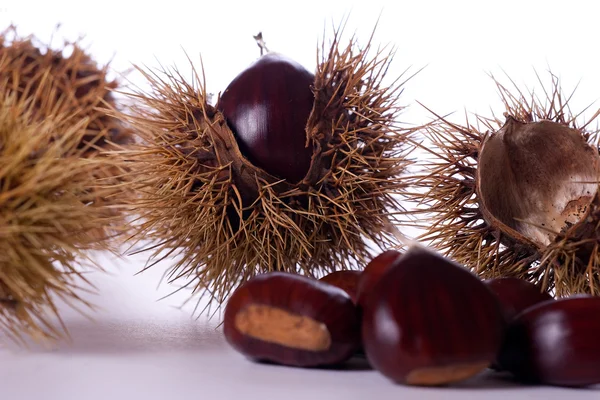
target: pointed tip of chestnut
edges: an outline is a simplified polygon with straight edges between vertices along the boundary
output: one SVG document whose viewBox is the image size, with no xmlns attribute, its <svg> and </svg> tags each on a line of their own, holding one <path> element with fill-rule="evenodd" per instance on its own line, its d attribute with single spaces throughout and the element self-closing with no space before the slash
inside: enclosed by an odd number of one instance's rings
<svg viewBox="0 0 600 400">
<path fill-rule="evenodd" d="M 374 287 L 387 270 L 393 266 L 398 258 L 402 255 L 401 251 L 393 250 L 387 250 L 381 253 L 371 260 L 365 267 L 358 282 L 356 292 L 356 302 L 362 306 L 363 306 L 368 296 L 372 291 Z"/>
<path fill-rule="evenodd" d="M 311 87 L 314 83 L 314 75 L 296 62 L 279 54 L 267 53 L 235 78 L 222 93 L 217 107 L 223 114 L 236 139 L 241 152 L 249 161 L 269 174 L 295 183 L 301 181 L 306 175 L 310 167 L 314 148 L 307 143 L 306 125 L 314 103 L 314 96 Z"/>
<path fill-rule="evenodd" d="M 582 296 L 541 303 L 527 309 L 516 318 L 509 327 L 499 358 L 500 365 L 520 379 L 527 382 L 540 383 L 561 386 L 588 386 L 600 383 L 600 329 L 600 297 Z"/>
<path fill-rule="evenodd" d="M 227 342 L 238 351 L 252 359 L 292 366 L 309 367 L 338 364 L 350 358 L 360 345 L 360 322 L 357 310 L 348 295 L 340 289 L 328 284 L 294 274 L 276 272 L 258 276 L 247 282 L 236 290 L 229 300 L 225 310 L 224 323 L 224 331 Z"/>
<path fill-rule="evenodd" d="M 407 251 L 380 279 L 363 310 L 363 343 L 367 357 L 373 367 L 394 381 L 412 385 L 444 385 L 468 378 L 485 369 L 495 358 L 501 343 L 504 327 L 504 321 L 498 301 L 488 288 L 475 276 L 463 267 L 425 248 L 416 247 Z"/>
</svg>

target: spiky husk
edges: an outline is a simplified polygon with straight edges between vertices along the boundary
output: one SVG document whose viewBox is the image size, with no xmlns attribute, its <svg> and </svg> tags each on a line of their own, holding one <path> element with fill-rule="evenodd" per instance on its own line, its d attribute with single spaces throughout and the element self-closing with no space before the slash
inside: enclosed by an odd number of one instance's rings
<svg viewBox="0 0 600 400">
<path fill-rule="evenodd" d="M 522 243 L 506 235 L 485 221 L 480 206 L 476 184 L 478 156 L 486 135 L 501 129 L 506 118 L 475 116 L 476 123 L 463 125 L 451 123 L 446 117 L 437 116 L 437 120 L 423 130 L 426 139 L 430 142 L 422 147 L 427 154 L 423 166 L 426 172 L 415 176 L 412 181 L 416 189 L 407 196 L 420 205 L 413 213 L 425 219 L 427 228 L 421 239 L 463 264 L 484 278 L 513 276 L 539 284 L 540 288 L 561 296 L 577 293 L 600 294 L 600 256 L 598 252 L 598 239 L 595 234 L 600 218 L 597 200 L 593 203 L 588 212 L 588 218 L 561 233 L 556 232 L 557 238 L 551 245 L 539 249 L 528 243 Z M 513 83 L 514 89 L 509 89 L 494 79 L 505 107 L 504 117 L 511 117 L 523 123 L 545 120 L 553 121 L 578 130 L 587 142 L 597 148 L 597 131 L 589 131 L 589 125 L 598 117 L 598 112 L 581 125 L 578 121 L 579 115 L 571 112 L 569 105 L 570 96 L 565 96 L 556 77 L 552 76 L 551 86 L 544 89 L 542 98 L 533 93 L 524 93 Z"/>
<path fill-rule="evenodd" d="M 14 95 L 16 100 L 27 104 L 28 112 L 31 121 L 39 121 L 49 118 L 55 121 L 54 134 L 60 136 L 62 130 L 70 129 L 77 123 L 83 131 L 78 148 L 85 150 L 81 153 L 84 157 L 99 159 L 95 174 L 99 186 L 112 186 L 114 193 L 109 197 L 98 196 L 95 200 L 95 205 L 112 208 L 115 213 L 115 223 L 104 227 L 98 226 L 97 233 L 99 240 L 116 233 L 115 228 L 122 230 L 125 226 L 122 222 L 125 210 L 122 200 L 127 189 L 126 182 L 127 176 L 121 159 L 115 151 L 133 140 L 131 131 L 118 119 L 112 115 L 117 106 L 113 92 L 118 86 L 118 81 L 108 79 L 108 65 L 99 67 L 77 42 L 66 42 L 62 48 L 57 50 L 38 42 L 35 37 L 20 37 L 12 26 L 0 34 L 0 87 L 3 93 Z"/>
<path fill-rule="evenodd" d="M 116 106 L 112 91 L 119 85 L 116 81 L 108 79 L 108 65 L 99 67 L 77 43 L 67 43 L 59 50 L 55 50 L 38 42 L 34 37 L 21 38 L 13 26 L 0 34 L 0 82 L 9 90 L 15 93 L 18 99 L 27 99 L 33 104 L 32 117 L 37 120 L 62 114 L 76 117 L 67 120 L 68 125 L 79 119 L 87 118 L 85 133 L 79 146 L 91 150 L 102 150 L 111 143 L 125 143 L 130 141 L 130 132 L 124 128 L 121 122 L 107 112 Z"/>
<path fill-rule="evenodd" d="M 99 69 L 76 44 L 70 44 L 71 55 L 63 57 L 63 51 L 44 50 L 30 38 L 22 39 L 17 36 L 14 27 L 0 34 L 0 303 L 0 328 L 15 340 L 28 336 L 38 339 L 55 339 L 66 333 L 63 325 L 55 325 L 58 316 L 55 302 L 58 297 L 69 303 L 87 305 L 74 290 L 86 282 L 81 273 L 92 264 L 83 253 L 87 250 L 113 250 L 112 239 L 124 229 L 124 208 L 121 199 L 124 168 L 118 157 L 108 157 L 104 152 L 113 146 L 113 141 L 124 142 L 130 135 L 115 118 L 107 116 L 108 109 L 114 105 L 110 92 L 115 83 L 106 82 L 106 69 Z"/>
<path fill-rule="evenodd" d="M 294 185 L 280 180 L 253 166 L 242 156 L 222 114 L 209 104 L 204 83 L 195 71 L 192 82 L 188 84 L 177 70 L 154 73 L 141 70 L 154 88 L 151 94 L 140 92 L 134 96 L 146 105 L 134 109 L 130 121 L 143 141 L 127 155 L 137 176 L 136 188 L 139 195 L 133 205 L 140 217 L 138 239 L 145 241 L 140 251 L 152 251 L 149 267 L 174 254 L 179 257 L 167 273 L 170 281 L 182 279 L 185 286 L 208 295 L 220 305 L 235 286 L 259 273 L 277 270 L 314 275 L 320 272 L 350 268 L 353 262 L 363 263 L 370 254 L 367 238 L 382 247 L 395 245 L 394 237 L 389 230 L 399 206 L 396 195 L 406 186 L 400 176 L 407 163 L 404 145 L 408 132 L 395 127 L 401 83 L 395 82 L 388 86 L 382 84 L 392 55 L 380 51 L 372 58 L 370 44 L 358 51 L 352 41 L 347 48 L 340 48 L 337 36 L 329 49 L 322 48 L 314 85 L 315 103 L 306 128 L 309 140 L 316 148 L 312 167 L 303 182 Z"/>
<path fill-rule="evenodd" d="M 69 302 L 82 301 L 74 289 L 86 279 L 80 274 L 87 269 L 79 264 L 87 261 L 82 252 L 86 250 L 105 250 L 107 242 L 98 239 L 97 229 L 114 223 L 114 211 L 97 203 L 98 197 L 109 197 L 114 194 L 112 189 L 102 189 L 97 182 L 98 168 L 104 166 L 104 161 L 83 157 L 84 150 L 79 148 L 84 132 L 84 122 L 74 123 L 57 135 L 56 126 L 67 125 L 68 116 L 58 116 L 31 123 L 31 111 L 26 104 L 9 95 L 1 97 L 0 114 L 0 264 L 0 328 L 14 338 L 29 335 L 37 339 L 55 339 L 63 332 L 63 327 L 54 325 L 57 310 L 54 304 L 57 297 Z"/>
</svg>

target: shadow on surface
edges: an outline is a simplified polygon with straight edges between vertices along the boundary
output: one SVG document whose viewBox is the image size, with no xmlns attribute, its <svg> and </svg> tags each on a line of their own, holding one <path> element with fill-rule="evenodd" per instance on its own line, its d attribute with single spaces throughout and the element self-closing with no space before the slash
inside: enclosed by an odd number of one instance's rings
<svg viewBox="0 0 600 400">
<path fill-rule="evenodd" d="M 203 321 L 195 321 L 191 319 L 175 320 L 148 321 L 144 320 L 132 321 L 118 320 L 112 321 L 108 320 L 96 321 L 81 319 L 74 321 L 65 321 L 72 340 L 63 340 L 53 346 L 51 350 L 33 344 L 27 351 L 38 353 L 91 354 L 141 353 L 186 351 L 219 349 L 226 346 L 221 329 L 217 329 L 214 324 L 210 324 Z"/>
<path fill-rule="evenodd" d="M 310 371 L 317 371 L 321 370 L 326 371 L 371 371 L 373 370 L 366 359 L 366 358 L 359 356 L 354 356 L 349 360 L 343 363 L 329 366 L 307 367 L 299 367 L 282 365 L 277 363 L 265 360 L 256 360 L 248 359 L 248 361 L 256 363 L 261 365 L 268 366 L 272 366 L 282 368 L 287 368 L 303 370 Z"/>
<path fill-rule="evenodd" d="M 449 390 L 456 389 L 462 390 L 467 389 L 471 390 L 478 389 L 486 390 L 503 389 L 523 389 L 531 386 L 529 385 L 521 383 L 514 380 L 508 372 L 499 372 L 489 369 L 474 377 L 461 382 L 459 382 L 449 386 L 444 386 L 444 388 Z"/>
</svg>

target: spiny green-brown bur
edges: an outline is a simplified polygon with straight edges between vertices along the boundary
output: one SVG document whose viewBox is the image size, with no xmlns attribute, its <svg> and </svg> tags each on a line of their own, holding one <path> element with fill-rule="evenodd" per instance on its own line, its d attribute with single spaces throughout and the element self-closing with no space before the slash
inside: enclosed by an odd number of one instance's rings
<svg viewBox="0 0 600 400">
<path fill-rule="evenodd" d="M 19 39 L 13 27 L 0 34 L 0 331 L 17 340 L 30 336 L 36 339 L 55 339 L 66 333 L 54 302 L 59 298 L 71 304 L 88 305 L 76 289 L 88 282 L 82 273 L 95 266 L 87 260 L 86 250 L 115 250 L 114 236 L 126 229 L 122 196 L 128 191 L 124 184 L 125 162 L 120 156 L 109 155 L 105 150 L 112 149 L 114 144 L 129 142 L 130 134 L 117 119 L 108 115 L 110 108 L 115 106 L 111 91 L 117 84 L 106 80 L 107 68 L 100 68 L 75 43 L 68 45 L 70 53 L 38 46 L 33 38 Z"/>
<path fill-rule="evenodd" d="M 161 77 L 142 71 L 153 87 L 153 92 L 134 95 L 145 104 L 127 117 L 142 140 L 128 156 L 136 173 L 138 196 L 132 210 L 141 216 L 137 239 L 142 240 L 154 263 L 172 255 L 180 256 L 168 275 L 171 281 L 188 280 L 188 284 L 220 303 L 239 284 L 262 272 L 283 271 L 311 275 L 342 268 L 354 261 L 362 262 L 371 257 L 367 239 L 387 248 L 396 244 L 389 226 L 397 219 L 392 211 L 399 207 L 396 194 L 404 189 L 403 171 L 408 163 L 404 146 L 409 131 L 396 127 L 396 117 L 402 108 L 398 104 L 400 91 L 397 85 L 387 87 L 382 83 L 391 60 L 381 53 L 370 56 L 370 44 L 357 51 L 353 42 L 343 49 L 335 39 L 331 48 L 320 53 L 320 62 L 314 75 L 289 60 L 269 55 L 252 65 L 233 81 L 215 108 L 209 103 L 198 73 L 190 83 L 177 72 L 167 72 Z"/>
<path fill-rule="evenodd" d="M 412 184 L 419 188 L 408 195 L 418 204 L 414 213 L 428 219 L 428 231 L 420 238 L 485 278 L 513 277 L 523 279 L 538 285 L 543 290 L 562 296 L 577 293 L 600 294 L 600 240 L 596 232 L 600 222 L 598 130 L 591 129 L 600 112 L 593 113 L 587 121 L 579 121 L 581 114 L 571 114 L 568 103 L 571 97 L 562 92 L 559 81 L 553 74 L 551 87 L 542 89 L 545 97 L 541 98 L 531 92 L 526 95 L 517 85 L 511 91 L 496 81 L 504 106 L 504 118 L 477 116 L 479 124 L 460 125 L 443 118 L 425 127 L 424 132 L 431 144 L 423 149 L 430 155 L 423 163 L 423 173 L 415 174 Z"/>
</svg>

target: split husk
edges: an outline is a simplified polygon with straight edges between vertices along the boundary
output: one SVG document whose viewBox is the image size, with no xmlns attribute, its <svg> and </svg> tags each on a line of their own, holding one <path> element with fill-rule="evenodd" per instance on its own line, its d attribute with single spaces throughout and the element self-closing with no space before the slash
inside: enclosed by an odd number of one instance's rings
<svg viewBox="0 0 600 400">
<path fill-rule="evenodd" d="M 431 143 L 423 146 L 428 158 L 423 164 L 426 172 L 414 177 L 415 190 L 408 196 L 420 204 L 414 215 L 425 216 L 427 231 L 421 238 L 485 278 L 512 276 L 530 281 L 559 296 L 581 293 L 600 294 L 600 258 L 598 252 L 599 238 L 596 233 L 600 215 L 598 209 L 598 179 L 600 164 L 596 130 L 590 130 L 590 125 L 599 116 L 598 111 L 587 122 L 579 123 L 579 114 L 573 114 L 568 106 L 571 96 L 565 97 L 558 79 L 552 75 L 552 85 L 541 98 L 533 93 L 525 94 L 516 87 L 511 91 L 496 81 L 505 109 L 504 118 L 476 116 L 477 124 L 458 125 L 441 116 L 422 132 Z"/>
<path fill-rule="evenodd" d="M 127 154 L 137 178 L 135 185 L 138 195 L 132 206 L 139 216 L 139 230 L 136 235 L 140 251 L 151 251 L 149 267 L 171 256 L 178 256 L 167 274 L 168 280 L 180 282 L 220 304 L 237 285 L 257 274 L 270 271 L 287 271 L 311 276 L 324 271 L 349 268 L 353 262 L 363 263 L 370 255 L 368 239 L 384 248 L 396 243 L 390 229 L 396 218 L 394 213 L 399 207 L 397 196 L 405 187 L 401 174 L 408 163 L 406 141 L 409 131 L 396 127 L 396 118 L 402 108 L 398 103 L 401 84 L 397 81 L 388 86 L 383 83 L 392 55 L 379 50 L 372 57 L 371 43 L 359 50 L 353 41 L 345 48 L 340 48 L 338 31 L 330 49 L 321 48 L 314 86 L 315 102 L 306 127 L 309 145 L 315 149 L 311 166 L 304 179 L 296 184 L 274 177 L 252 164 L 243 156 L 223 115 L 209 103 L 203 79 L 194 71 L 192 83 L 186 82 L 178 71 L 149 72 L 139 69 L 152 85 L 152 93 L 139 92 L 133 95 L 144 106 L 135 107 L 127 118 L 143 140 Z"/>
<path fill-rule="evenodd" d="M 57 299 L 75 307 L 90 306 L 76 289 L 92 289 L 83 274 L 91 269 L 100 269 L 87 257 L 87 251 L 117 249 L 113 238 L 124 229 L 124 209 L 122 201 L 123 164 L 116 158 L 105 155 L 115 142 L 125 143 L 130 135 L 117 120 L 106 114 L 115 104 L 110 92 L 116 84 L 106 80 L 107 68 L 99 69 L 76 43 L 66 44 L 71 55 L 65 56 L 64 50 L 53 50 L 37 43 L 35 38 L 20 38 L 12 27 L 0 35 L 0 329 L 10 338 L 23 342 L 27 336 L 40 341 L 54 340 L 68 333 L 58 314 Z"/>
</svg>

